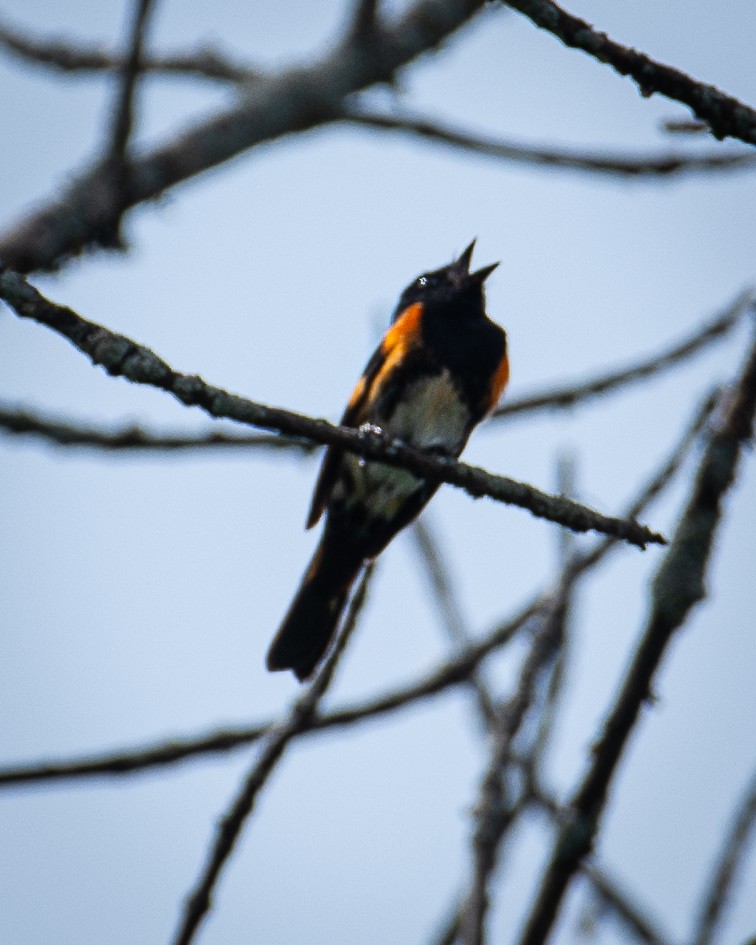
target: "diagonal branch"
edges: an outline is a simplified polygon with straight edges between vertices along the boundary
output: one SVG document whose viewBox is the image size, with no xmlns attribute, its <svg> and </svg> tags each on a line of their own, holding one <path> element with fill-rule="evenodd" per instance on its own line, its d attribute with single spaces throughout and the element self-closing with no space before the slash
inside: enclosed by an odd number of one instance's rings
<svg viewBox="0 0 756 945">
<path fill-rule="evenodd" d="M 737 170 L 756 166 L 756 155 L 749 151 L 733 153 L 714 151 L 703 154 L 688 154 L 664 152 L 635 155 L 618 155 L 585 152 L 573 150 L 537 147 L 525 144 L 492 139 L 420 117 L 406 114 L 388 115 L 353 110 L 345 112 L 345 119 L 348 123 L 385 131 L 401 132 L 467 152 L 533 166 L 603 174 L 623 178 L 658 177 L 672 177 L 687 173 Z"/>
<path fill-rule="evenodd" d="M 521 670 L 517 689 L 511 698 L 502 706 L 492 732 L 492 747 L 488 766 L 482 780 L 476 810 L 476 826 L 473 837 L 473 864 L 470 891 L 458 922 L 464 945 L 484 945 L 484 925 L 488 907 L 488 889 L 491 876 L 496 866 L 503 837 L 517 815 L 519 806 L 507 797 L 507 773 L 515 739 L 534 700 L 539 681 L 561 646 L 566 596 L 562 594 L 556 596 L 542 615 Z"/>
<path fill-rule="evenodd" d="M 148 21 L 154 7 L 154 0 L 136 0 L 134 18 L 130 34 L 127 54 L 119 71 L 117 90 L 112 124 L 108 157 L 119 163 L 124 161 L 127 147 L 132 131 L 134 119 L 134 101 L 137 83 L 142 69 L 142 54 Z"/>
<path fill-rule="evenodd" d="M 475 497 L 485 496 L 529 509 L 536 516 L 543 517 L 577 531 L 596 530 L 644 548 L 649 543 L 665 543 L 665 538 L 639 523 L 606 516 L 563 497 L 551 496 L 525 484 L 453 460 L 424 453 L 370 430 L 354 430 L 250 401 L 208 384 L 199 377 L 178 373 L 150 350 L 121 335 L 86 320 L 71 310 L 49 301 L 20 276 L 0 267 L 0 295 L 21 317 L 33 319 L 57 332 L 110 374 L 166 391 L 188 406 L 197 406 L 215 418 L 224 418 L 290 435 L 306 437 L 320 443 L 337 445 L 366 458 L 405 468 L 427 480 L 456 485 Z"/>
<path fill-rule="evenodd" d="M 587 22 L 569 14 L 551 0 L 504 0 L 506 5 L 522 13 L 537 26 L 553 34 L 569 47 L 580 49 L 599 61 L 610 66 L 621 75 L 632 77 L 645 97 L 657 93 L 687 105 L 698 118 L 706 122 L 716 138 L 734 137 L 750 144 L 756 144 L 756 110 L 710 85 L 705 84 L 670 66 L 657 62 L 643 53 L 615 42 L 606 35 L 592 28 Z"/>
<path fill-rule="evenodd" d="M 307 67 L 294 68 L 259 80 L 236 105 L 194 124 L 162 146 L 128 161 L 129 187 L 124 191 L 114 186 L 102 161 L 88 168 L 63 194 L 0 237 L 0 259 L 20 272 L 52 267 L 86 248 L 100 244 L 100 235 L 116 232 L 123 213 L 135 205 L 156 198 L 175 185 L 223 163 L 257 145 L 338 119 L 348 97 L 377 83 L 387 82 L 417 57 L 434 50 L 481 9 L 485 0 L 416 0 L 404 14 L 390 23 L 376 22 L 370 43 L 357 43 L 349 33 L 335 48 Z"/>
<path fill-rule="evenodd" d="M 641 359 L 617 371 L 609 372 L 585 382 L 548 389 L 541 392 L 510 399 L 495 411 L 494 419 L 544 410 L 566 409 L 602 394 L 649 377 L 685 361 L 714 342 L 723 338 L 733 329 L 745 312 L 754 312 L 756 301 L 753 290 L 749 288 L 740 293 L 721 313 L 669 348 L 648 358 Z"/>
<path fill-rule="evenodd" d="M 192 450 L 257 449 L 276 451 L 294 450 L 303 454 L 312 452 L 316 447 L 312 442 L 300 438 L 277 435 L 233 435 L 211 431 L 205 433 L 156 435 L 138 426 L 131 425 L 115 429 L 107 429 L 66 419 L 53 419 L 28 410 L 0 407 L 0 429 L 8 434 L 37 437 L 59 446 L 92 448 L 112 452 L 138 451 L 151 452 L 171 452 Z"/>
<path fill-rule="evenodd" d="M 415 522 L 411 530 L 411 536 L 415 541 L 437 603 L 442 624 L 448 636 L 458 649 L 469 645 L 470 640 L 456 595 L 452 586 L 451 574 L 432 529 L 428 523 L 428 512 Z M 480 672 L 476 670 L 469 676 L 469 682 L 475 694 L 480 718 L 486 731 L 493 725 L 496 715 L 495 701 Z"/>
<path fill-rule="evenodd" d="M 279 725 L 272 728 L 259 758 L 249 773 L 231 807 L 220 821 L 210 855 L 196 886 L 188 898 L 174 941 L 175 945 L 189 945 L 211 906 L 211 897 L 221 872 L 231 855 L 246 821 L 252 812 L 257 796 L 291 741 L 310 726 L 322 698 L 330 684 L 337 665 L 354 629 L 365 600 L 368 585 L 373 569 L 372 564 L 365 571 L 351 602 L 337 641 L 323 668 L 304 694 L 296 701 L 287 719 Z"/>
<path fill-rule="evenodd" d="M 747 847 L 756 826 L 756 774 L 754 772 L 738 804 L 728 832 L 724 838 L 721 849 L 713 869 L 690 942 L 694 945 L 706 945 L 721 940 L 721 926 L 725 909 L 729 902 L 738 872 L 742 865 Z"/>
<path fill-rule="evenodd" d="M 637 940 L 645 945 L 672 945 L 672 939 L 661 927 L 656 919 L 652 917 L 648 906 L 640 904 L 606 866 L 599 863 L 592 856 L 581 863 L 580 871 L 590 885 L 593 892 L 603 904 L 609 908 L 615 920 Z M 550 819 L 559 826 L 570 821 L 571 814 L 569 808 L 563 806 L 538 784 L 530 782 L 528 800 L 539 810 L 547 814 Z"/>
<path fill-rule="evenodd" d="M 549 936 L 568 886 L 581 862 L 591 850 L 607 800 L 608 792 L 619 761 L 649 693 L 653 678 L 675 633 L 684 623 L 690 611 L 705 595 L 704 579 L 725 496 L 734 481 L 742 448 L 752 435 L 756 400 L 756 344 L 755 340 L 719 424 L 709 435 L 691 494 L 672 541 L 653 582 L 650 613 L 643 636 L 619 693 L 592 751 L 592 759 L 570 804 L 572 819 L 560 832 L 521 939 L 521 945 L 543 945 Z"/>
</svg>

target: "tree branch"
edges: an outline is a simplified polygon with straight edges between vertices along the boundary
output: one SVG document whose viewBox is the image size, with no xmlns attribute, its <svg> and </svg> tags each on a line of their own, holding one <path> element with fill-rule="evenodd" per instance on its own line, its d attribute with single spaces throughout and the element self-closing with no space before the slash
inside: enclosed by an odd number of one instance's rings
<svg viewBox="0 0 756 945">
<path fill-rule="evenodd" d="M 566 46 L 582 50 L 597 60 L 610 66 L 622 76 L 628 76 L 634 80 L 645 97 L 657 93 L 687 105 L 698 118 L 706 122 L 716 138 L 734 137 L 750 144 L 756 144 L 756 110 L 710 85 L 697 81 L 679 70 L 655 61 L 643 53 L 617 43 L 582 20 L 569 14 L 551 0 L 504 0 L 506 5 L 522 13 L 537 26 L 551 33 L 562 41 Z"/>
<path fill-rule="evenodd" d="M 245 747 L 265 735 L 274 723 L 269 721 L 261 724 L 217 731 L 205 735 L 173 739 L 155 744 L 71 760 L 24 764 L 0 770 L 0 787 L 22 784 L 103 775 L 120 776 L 209 754 L 224 753 Z M 555 591 L 546 589 L 534 597 L 512 620 L 497 627 L 476 644 L 467 643 L 459 654 L 434 672 L 383 696 L 317 717 L 312 724 L 311 732 L 347 726 L 403 708 L 461 683 L 469 684 L 477 667 L 488 654 L 509 641 Z M 677 472 L 708 418 L 717 398 L 709 394 L 669 456 L 629 507 L 630 514 L 640 514 Z M 564 580 L 574 581 L 619 545 L 609 538 L 596 543 L 593 550 L 578 555 L 564 567 Z"/>
<path fill-rule="evenodd" d="M 737 170 L 756 166 L 756 155 L 749 151 L 734 153 L 711 152 L 704 154 L 687 154 L 663 152 L 658 154 L 626 155 L 597 154 L 561 149 L 536 147 L 522 143 L 507 142 L 469 133 L 429 119 L 405 114 L 397 115 L 385 115 L 353 110 L 345 113 L 345 122 L 373 129 L 411 134 L 425 140 L 447 145 L 459 150 L 533 166 L 635 178 L 646 177 L 672 177 L 687 173 Z"/>
<path fill-rule="evenodd" d="M 703 898 L 700 914 L 695 923 L 691 941 L 692 945 L 709 945 L 713 942 L 722 940 L 720 930 L 725 910 L 731 897 L 738 872 L 743 864 L 745 853 L 756 823 L 756 774 L 754 772 L 741 799 L 738 804 L 729 829 L 723 841 Z"/>
<path fill-rule="evenodd" d="M 51 39 L 38 39 L 11 27 L 0 19 L 0 46 L 28 62 L 66 73 L 109 72 L 122 71 L 124 64 L 123 57 L 117 53 L 107 53 L 99 45 L 84 46 L 77 42 Z M 231 61 L 227 54 L 205 45 L 193 51 L 161 56 L 142 55 L 141 72 L 209 79 L 235 83 L 248 83 L 261 77 L 260 72 L 248 66 Z"/>
<path fill-rule="evenodd" d="M 129 38 L 127 55 L 119 72 L 110 139 L 107 156 L 118 163 L 123 163 L 134 120 L 134 102 L 137 83 L 142 67 L 142 53 L 148 21 L 154 6 L 154 0 L 135 0 L 135 9 L 133 22 Z"/>
<path fill-rule="evenodd" d="M 517 690 L 501 708 L 492 735 L 492 745 L 489 763 L 481 783 L 479 796 L 475 809 L 476 827 L 473 836 L 473 866 L 470 890 L 460 918 L 460 932 L 464 945 L 483 945 L 485 919 L 488 907 L 488 892 L 489 880 L 497 862 L 502 838 L 516 816 L 519 806 L 508 798 L 507 774 L 515 738 L 534 699 L 539 680 L 561 646 L 566 597 L 562 594 L 554 598 L 547 610 L 541 615 L 521 671 Z"/>
<path fill-rule="evenodd" d="M 592 760 L 569 806 L 572 813 L 571 821 L 560 832 L 521 940 L 521 945 L 543 945 L 549 936 L 566 890 L 582 860 L 591 851 L 617 765 L 649 693 L 654 675 L 676 630 L 683 625 L 692 607 L 705 596 L 704 578 L 725 495 L 734 481 L 742 447 L 751 438 L 756 404 L 756 344 L 755 340 L 720 423 L 709 435 L 690 498 L 680 520 L 674 537 L 653 583 L 650 614 L 643 636 L 616 700 L 592 751 Z"/>
<path fill-rule="evenodd" d="M 279 435 L 234 435 L 211 431 L 205 433 L 157 435 L 134 425 L 113 429 L 104 429 L 66 419 L 53 419 L 28 410 L 0 407 L 0 428 L 8 434 L 37 437 L 59 446 L 92 448 L 112 452 L 142 451 L 147 452 L 169 452 L 213 449 L 263 449 L 275 451 L 294 450 L 303 454 L 311 453 L 317 446 L 306 439 Z"/>
<path fill-rule="evenodd" d="M 608 372 L 590 380 L 512 398 L 496 410 L 492 419 L 496 419 L 545 410 L 567 409 L 605 393 L 649 377 L 687 360 L 714 342 L 723 338 L 733 329 L 745 312 L 755 312 L 756 299 L 751 288 L 745 290 L 720 313 L 687 336 L 667 349 L 616 371 Z"/>
<path fill-rule="evenodd" d="M 665 543 L 665 538 L 639 523 L 606 516 L 563 497 L 551 496 L 525 484 L 453 460 L 424 453 L 370 430 L 352 430 L 291 412 L 249 401 L 206 383 L 198 376 L 189 376 L 176 371 L 151 351 L 125 337 L 86 320 L 71 310 L 49 301 L 19 275 L 0 267 L 0 295 L 21 317 L 32 319 L 56 331 L 110 374 L 166 391 L 188 406 L 197 406 L 212 416 L 340 446 L 365 458 L 405 468 L 427 480 L 456 485 L 475 497 L 485 496 L 526 508 L 534 514 L 578 531 L 596 530 L 644 548 L 649 543 Z"/>
<path fill-rule="evenodd" d="M 154 199 L 172 187 L 218 165 L 259 144 L 339 119 L 347 97 L 375 84 L 389 82 L 402 67 L 435 48 L 479 11 L 485 0 L 417 0 L 403 16 L 389 24 L 376 24 L 369 44 L 355 42 L 349 33 L 334 49 L 308 67 L 293 69 L 259 80 L 235 106 L 192 126 L 158 149 L 128 160 L 128 190 L 114 187 L 102 162 L 89 167 L 63 194 L 0 237 L 0 258 L 10 267 L 21 272 L 54 267 L 64 259 L 100 243 L 101 236 L 116 232 L 123 213 L 137 204 Z"/>
<path fill-rule="evenodd" d="M 580 871 L 588 882 L 593 892 L 610 911 L 620 925 L 638 941 L 647 945 L 672 945 L 672 939 L 651 916 L 648 907 L 638 903 L 630 892 L 612 874 L 608 868 L 591 857 L 581 863 Z M 549 816 L 552 821 L 559 825 L 570 823 L 571 813 L 568 807 L 561 806 L 556 799 L 539 785 L 531 782 L 528 795 L 530 803 Z"/>
<path fill-rule="evenodd" d="M 187 900 L 174 941 L 175 945 L 189 945 L 210 908 L 212 893 L 240 835 L 246 821 L 252 812 L 257 796 L 293 738 L 311 726 L 319 704 L 329 685 L 341 656 L 351 636 L 364 603 L 373 566 L 371 564 L 365 571 L 349 606 L 341 632 L 321 671 L 306 691 L 295 703 L 286 720 L 272 729 L 260 756 L 244 781 L 242 787 L 230 808 L 220 821 L 209 858 L 194 889 Z"/>
</svg>

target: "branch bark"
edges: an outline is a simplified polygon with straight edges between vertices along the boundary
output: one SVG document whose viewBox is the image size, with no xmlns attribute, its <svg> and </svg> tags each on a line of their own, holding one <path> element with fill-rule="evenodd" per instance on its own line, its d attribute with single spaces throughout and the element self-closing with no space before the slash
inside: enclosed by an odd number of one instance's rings
<svg viewBox="0 0 756 945">
<path fill-rule="evenodd" d="M 755 340 L 719 425 L 709 435 L 692 491 L 673 538 L 653 583 L 649 617 L 640 643 L 613 707 L 593 748 L 592 760 L 569 806 L 572 813 L 571 821 L 560 832 L 521 939 L 521 945 L 543 945 L 549 937 L 568 886 L 583 859 L 591 850 L 607 800 L 609 788 L 630 735 L 649 696 L 653 678 L 675 633 L 684 623 L 692 607 L 705 597 L 704 579 L 725 495 L 734 481 L 742 448 L 751 437 L 756 407 L 756 344 Z"/>
<path fill-rule="evenodd" d="M 87 248 L 100 245 L 102 237 L 117 232 L 122 215 L 134 205 L 154 199 L 170 188 L 220 164 L 257 145 L 334 120 L 338 120 L 349 96 L 373 85 L 391 81 L 398 71 L 421 55 L 435 49 L 480 10 L 485 0 L 417 0 L 404 15 L 389 24 L 376 22 L 370 43 L 356 42 L 349 31 L 337 46 L 314 64 L 259 79 L 233 107 L 192 126 L 157 149 L 127 161 L 128 189 L 113 186 L 106 163 L 99 162 L 86 169 L 64 194 L 0 236 L 0 260 L 21 273 L 50 268 Z"/>
<path fill-rule="evenodd" d="M 567 46 L 582 50 L 600 62 L 607 64 L 622 76 L 628 76 L 634 80 L 645 97 L 657 93 L 688 106 L 697 117 L 706 123 L 716 138 L 734 137 L 750 144 L 756 144 L 756 113 L 754 109 L 714 87 L 696 80 L 679 70 L 656 61 L 642 52 L 619 44 L 584 21 L 566 12 L 551 0 L 504 0 L 505 4 L 523 14 L 537 26 L 553 34 Z"/>
<path fill-rule="evenodd" d="M 456 485 L 475 497 L 485 496 L 525 508 L 535 515 L 561 524 L 576 531 L 596 530 L 644 548 L 648 543 L 665 544 L 664 537 L 639 523 L 607 516 L 560 496 L 551 496 L 525 484 L 456 461 L 427 454 L 368 430 L 352 430 L 282 409 L 255 403 L 208 384 L 198 376 L 191 376 L 175 371 L 151 350 L 82 317 L 70 309 L 50 302 L 19 275 L 0 266 L 0 296 L 23 318 L 29 318 L 54 330 L 111 375 L 166 391 L 187 406 L 197 406 L 212 416 L 310 439 L 317 443 L 338 445 L 365 458 L 404 468 L 428 480 Z"/>
<path fill-rule="evenodd" d="M 303 695 L 297 700 L 285 721 L 272 729 L 260 756 L 244 781 L 241 788 L 228 811 L 221 820 L 206 864 L 196 885 L 187 900 L 174 941 L 175 945 L 188 945 L 194 938 L 201 923 L 211 907 L 211 897 L 223 869 L 231 855 L 246 822 L 253 810 L 256 798 L 292 740 L 311 725 L 319 704 L 331 682 L 336 668 L 353 631 L 365 601 L 369 580 L 373 570 L 372 564 L 365 571 L 350 604 L 341 632 L 321 671 Z"/>
</svg>

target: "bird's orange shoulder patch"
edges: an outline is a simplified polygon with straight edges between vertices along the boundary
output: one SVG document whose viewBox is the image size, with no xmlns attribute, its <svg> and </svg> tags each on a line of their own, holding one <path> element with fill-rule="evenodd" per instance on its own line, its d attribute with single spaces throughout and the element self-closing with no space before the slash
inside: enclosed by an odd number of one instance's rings
<svg viewBox="0 0 756 945">
<path fill-rule="evenodd" d="M 421 341 L 421 321 L 423 313 L 423 303 L 416 302 L 406 308 L 386 334 L 381 343 L 380 349 L 383 355 L 383 361 L 370 384 L 371 391 L 379 390 L 397 365 L 402 363 L 407 353 Z"/>
<path fill-rule="evenodd" d="M 510 372 L 509 359 L 506 350 L 501 359 L 497 369 L 492 379 L 488 409 L 490 413 L 497 405 L 509 380 Z"/>
</svg>

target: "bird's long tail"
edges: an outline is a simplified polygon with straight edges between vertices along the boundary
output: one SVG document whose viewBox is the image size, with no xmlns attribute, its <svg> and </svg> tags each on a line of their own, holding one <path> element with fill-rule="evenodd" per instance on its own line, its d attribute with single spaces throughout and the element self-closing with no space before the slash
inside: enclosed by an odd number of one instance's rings
<svg viewBox="0 0 756 945">
<path fill-rule="evenodd" d="M 363 562 L 361 557 L 350 552 L 331 536 L 326 529 L 294 599 L 268 651 L 267 668 L 272 671 L 291 669 L 300 681 L 309 677 L 325 653 L 336 631 L 339 619 L 351 587 L 359 572 Z"/>
</svg>

